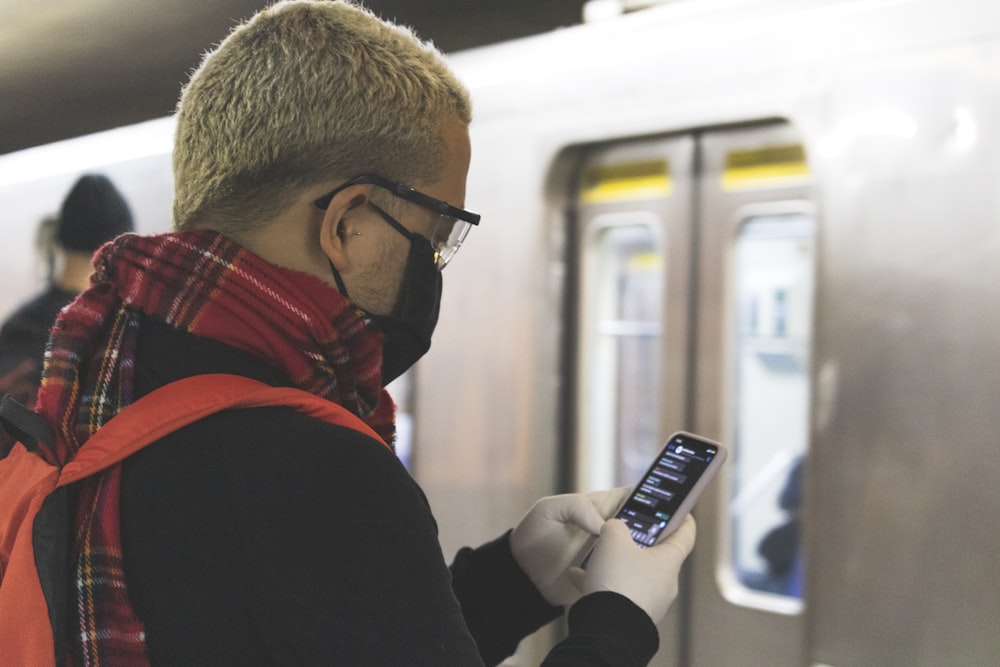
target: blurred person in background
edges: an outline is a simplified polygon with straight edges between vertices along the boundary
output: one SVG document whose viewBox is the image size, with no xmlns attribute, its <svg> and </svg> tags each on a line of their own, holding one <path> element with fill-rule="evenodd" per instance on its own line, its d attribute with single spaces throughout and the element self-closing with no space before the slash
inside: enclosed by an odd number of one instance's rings
<svg viewBox="0 0 1000 667">
<path fill-rule="evenodd" d="M 129 206 L 120 192 L 105 175 L 89 174 L 79 178 L 63 201 L 58 216 L 44 219 L 40 225 L 37 246 L 45 260 L 47 286 L 43 291 L 17 308 L 0 329 L 0 375 L 19 378 L 7 392 L 25 405 L 33 405 L 40 380 L 44 355 L 51 328 L 60 310 L 89 286 L 94 252 L 106 242 L 123 233 L 133 231 L 133 219 Z"/>
</svg>

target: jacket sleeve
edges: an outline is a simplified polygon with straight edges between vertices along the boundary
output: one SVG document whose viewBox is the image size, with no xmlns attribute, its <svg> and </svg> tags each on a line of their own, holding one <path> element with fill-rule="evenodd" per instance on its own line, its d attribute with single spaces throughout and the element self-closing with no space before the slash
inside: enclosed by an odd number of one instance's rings
<svg viewBox="0 0 1000 667">
<path fill-rule="evenodd" d="M 518 565 L 511 554 L 508 533 L 476 549 L 465 548 L 459 551 L 451 567 L 454 589 L 467 623 L 486 665 L 495 665 L 515 652 L 521 639 L 559 616 L 564 609 L 548 604 Z M 641 667 L 647 665 L 657 651 L 659 642 L 657 629 L 647 614 L 625 597 L 615 593 L 596 593 L 581 598 L 571 609 L 568 617 L 569 635 L 553 648 L 543 663 L 544 667 Z"/>
<path fill-rule="evenodd" d="M 485 665 L 495 665 L 515 652 L 521 639 L 561 615 L 563 608 L 549 605 L 520 568 L 511 554 L 508 533 L 476 549 L 464 548 L 457 553 L 451 568 L 454 589 L 467 624 L 475 639 Z"/>
<path fill-rule="evenodd" d="M 657 629 L 648 615 L 624 596 L 609 591 L 586 595 L 574 604 L 568 615 L 569 632 L 567 637 L 552 649 L 541 667 L 646 667 L 660 646 Z"/>
</svg>

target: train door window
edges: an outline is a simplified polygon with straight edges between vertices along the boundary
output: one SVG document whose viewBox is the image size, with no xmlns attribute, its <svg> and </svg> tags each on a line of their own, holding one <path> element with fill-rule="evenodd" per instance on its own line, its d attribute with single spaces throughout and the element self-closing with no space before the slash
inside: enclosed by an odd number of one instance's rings
<svg viewBox="0 0 1000 667">
<path fill-rule="evenodd" d="M 587 441 L 582 449 L 588 456 L 585 468 L 585 487 L 594 489 L 631 484 L 642 474 L 658 445 L 659 354 L 664 286 L 663 251 L 658 218 L 647 212 L 602 214 L 592 220 L 585 267 L 587 287 L 583 321 L 585 370 L 581 379 L 584 393 L 583 436 Z"/>
<path fill-rule="evenodd" d="M 731 357 L 735 364 L 730 401 L 736 455 L 732 463 L 733 495 L 731 506 L 731 567 L 746 604 L 794 614 L 801 610 L 803 560 L 799 546 L 802 463 L 807 452 L 809 432 L 809 373 L 812 330 L 814 267 L 814 221 L 807 212 L 771 212 L 743 216 L 735 245 L 733 275 L 735 333 Z"/>
</svg>

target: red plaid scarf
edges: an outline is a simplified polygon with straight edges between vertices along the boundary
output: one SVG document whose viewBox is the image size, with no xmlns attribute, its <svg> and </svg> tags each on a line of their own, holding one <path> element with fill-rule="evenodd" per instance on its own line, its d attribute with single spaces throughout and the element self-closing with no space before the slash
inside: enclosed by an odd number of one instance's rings
<svg viewBox="0 0 1000 667">
<path fill-rule="evenodd" d="M 252 353 L 284 371 L 294 385 L 349 408 L 391 444 L 394 436 L 393 402 L 381 386 L 381 337 L 339 293 L 313 276 L 275 266 L 215 232 L 205 230 L 145 237 L 125 235 L 103 247 L 95 258 L 97 270 L 90 288 L 60 314 L 53 331 L 36 408 L 58 429 L 54 461 L 65 464 L 97 429 L 134 400 L 134 359 L 141 313 L 162 320 L 178 329 L 216 340 Z M 70 606 L 69 665 L 147 665 L 143 625 L 129 603 L 123 571 L 119 516 L 120 465 L 82 482 L 74 525 L 75 605 Z"/>
</svg>

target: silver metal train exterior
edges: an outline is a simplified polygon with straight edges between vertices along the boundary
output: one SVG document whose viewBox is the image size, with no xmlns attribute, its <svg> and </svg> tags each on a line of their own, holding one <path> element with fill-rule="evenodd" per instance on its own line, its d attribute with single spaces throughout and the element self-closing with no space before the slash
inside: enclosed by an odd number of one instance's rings
<svg viewBox="0 0 1000 667">
<path fill-rule="evenodd" d="M 541 495 L 633 483 L 668 434 L 683 428 L 728 445 L 732 458 L 696 508 L 700 537 L 683 575 L 681 596 L 662 625 L 657 665 L 928 665 L 1000 665 L 1000 452 L 1000 4 L 983 0 L 683 0 L 618 18 L 450 56 L 474 98 L 473 159 L 466 205 L 484 216 L 445 275 L 445 300 L 433 348 L 397 390 L 413 438 L 407 461 L 435 509 L 445 554 L 501 534 Z M 78 172 L 105 171 L 127 192 L 143 232 L 168 229 L 171 189 L 168 157 L 171 119 L 0 157 L 4 313 L 34 288 L 30 238 L 39 217 L 52 211 Z M 528 640 L 508 664 L 535 665 L 557 633 L 550 630 Z"/>
</svg>

